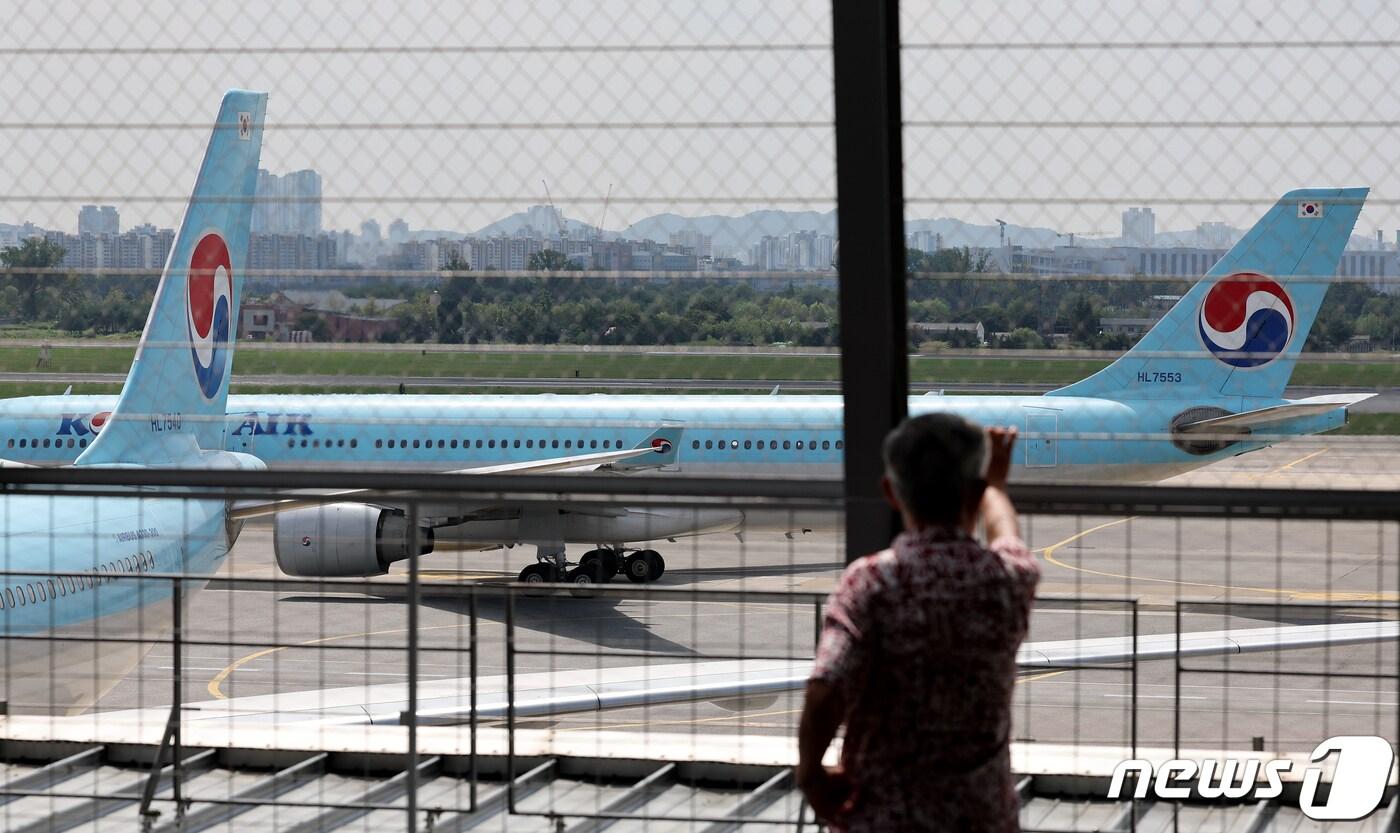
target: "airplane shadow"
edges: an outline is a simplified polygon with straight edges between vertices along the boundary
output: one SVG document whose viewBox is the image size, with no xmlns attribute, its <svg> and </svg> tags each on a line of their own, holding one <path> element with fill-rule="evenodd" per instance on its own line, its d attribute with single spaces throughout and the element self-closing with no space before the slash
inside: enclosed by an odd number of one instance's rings
<svg viewBox="0 0 1400 833">
<path fill-rule="evenodd" d="M 705 579 L 785 576 L 806 573 L 818 573 L 824 571 L 842 571 L 846 566 L 845 562 L 820 562 L 798 564 L 778 565 L 705 567 L 674 569 L 668 569 L 657 583 L 660 587 L 674 583 L 667 580 L 673 577 L 692 576 Z"/>
<path fill-rule="evenodd" d="M 536 598 L 517 595 L 514 601 L 514 624 L 517 629 L 548 637 L 565 637 L 590 643 L 600 649 L 596 655 L 605 657 L 612 652 L 677 657 L 694 657 L 702 654 L 693 648 L 660 636 L 646 623 L 619 609 L 627 600 L 612 598 L 576 598 L 561 592 L 557 595 Z M 290 595 L 280 598 L 281 602 L 300 603 L 372 605 L 402 605 L 406 598 L 406 587 L 387 586 L 363 597 Z M 422 606 L 457 615 L 465 619 L 471 614 L 467 595 L 449 587 L 424 586 L 420 597 Z M 480 593 L 475 604 L 479 624 L 492 623 L 503 626 L 507 618 L 505 597 Z M 526 637 L 521 650 L 537 650 L 536 640 Z"/>
</svg>

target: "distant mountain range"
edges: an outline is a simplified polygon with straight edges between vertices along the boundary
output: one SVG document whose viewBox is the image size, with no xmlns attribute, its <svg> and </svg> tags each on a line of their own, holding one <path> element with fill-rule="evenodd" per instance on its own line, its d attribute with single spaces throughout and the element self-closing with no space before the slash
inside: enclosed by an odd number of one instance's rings
<svg viewBox="0 0 1400 833">
<path fill-rule="evenodd" d="M 761 210 L 739 215 L 704 215 L 688 217 L 673 213 L 664 213 L 647 217 L 618 230 L 602 230 L 603 239 L 644 239 L 668 243 L 671 234 L 683 231 L 693 231 L 710 236 L 716 252 L 742 256 L 764 236 L 780 236 L 805 230 L 836 237 L 836 212 Z M 1000 245 L 1001 230 L 996 224 L 980 225 L 951 218 L 906 220 L 906 234 L 924 231 L 941 234 L 944 247 L 995 247 Z M 1047 248 L 1070 243 L 1069 236 L 1050 228 L 1007 224 L 1005 232 L 1009 243 L 1030 248 Z M 529 211 L 515 213 L 471 233 L 428 231 L 415 232 L 419 238 L 509 235 L 519 234 L 532 226 Z M 1196 229 L 1180 231 L 1162 231 L 1155 235 L 1154 247 L 1203 247 L 1209 244 Z M 1123 238 L 1075 235 L 1074 244 L 1086 247 L 1107 247 L 1123 245 Z M 595 233 L 595 226 L 566 217 L 565 224 L 572 236 L 585 237 Z M 1363 235 L 1353 235 L 1348 248 L 1363 250 L 1374 248 L 1374 238 Z M 1230 245 L 1243 235 L 1243 230 L 1230 228 Z M 553 224 L 549 222 L 547 232 L 553 232 Z"/>
<path fill-rule="evenodd" d="M 654 214 L 618 230 L 602 230 L 602 239 L 646 239 L 666 243 L 674 232 L 693 231 L 710 236 L 716 253 L 743 257 L 763 236 L 781 236 L 803 230 L 836 236 L 836 212 L 761 210 L 736 216 L 712 214 L 688 217 L 673 213 Z M 555 226 L 545 208 L 536 205 L 529 210 L 517 212 L 472 232 L 436 229 L 413 230 L 412 237 L 421 240 L 519 235 L 533 228 L 537 233 L 554 234 Z M 996 224 L 980 225 L 951 218 L 906 220 L 906 234 L 925 231 L 941 235 L 944 247 L 995 247 L 1000 245 L 1000 230 Z M 1006 236 L 1010 243 L 1031 248 L 1046 248 L 1069 244 L 1069 237 L 1049 228 L 1006 225 Z M 1156 248 L 1206 246 L 1196 230 L 1158 232 L 1155 236 Z M 1122 238 L 1075 235 L 1074 244 L 1086 247 L 1122 246 Z M 571 236 L 584 239 L 597 232 L 593 225 L 566 217 L 564 223 Z M 1354 234 L 1347 247 L 1358 251 L 1375 249 L 1374 237 Z M 16 239 L 25 226 L 0 222 L 0 238 Z M 1231 244 L 1243 234 L 1242 230 L 1230 229 Z"/>
<path fill-rule="evenodd" d="M 761 210 L 737 216 L 712 214 L 689 217 L 673 213 L 664 213 L 647 217 L 618 230 L 602 230 L 602 239 L 628 239 L 667 242 L 672 234 L 690 230 L 710 237 L 715 252 L 742 256 L 764 236 L 781 236 L 800 231 L 807 231 L 836 236 L 836 212 Z M 941 234 L 944 247 L 995 247 L 1000 245 L 1000 228 L 996 225 L 979 225 L 951 218 L 907 220 L 906 234 L 922 231 Z M 530 211 L 520 211 L 469 233 L 441 230 L 417 230 L 413 235 L 420 239 L 504 236 L 518 235 L 531 229 L 540 230 Z M 1008 224 L 1005 232 L 1010 243 L 1031 248 L 1043 248 L 1068 244 L 1069 238 L 1049 228 Z M 1198 235 L 1195 230 L 1176 232 L 1164 232 L 1157 235 L 1157 246 L 1196 246 Z M 1075 236 L 1075 244 L 1088 247 L 1121 246 L 1121 238 Z M 586 237 L 595 233 L 595 226 L 565 217 L 565 225 L 572 236 Z M 546 233 L 554 232 L 554 223 L 545 221 Z M 537 222 L 540 216 L 536 207 L 534 218 Z M 1363 237 L 1355 241 L 1364 244 Z"/>
</svg>

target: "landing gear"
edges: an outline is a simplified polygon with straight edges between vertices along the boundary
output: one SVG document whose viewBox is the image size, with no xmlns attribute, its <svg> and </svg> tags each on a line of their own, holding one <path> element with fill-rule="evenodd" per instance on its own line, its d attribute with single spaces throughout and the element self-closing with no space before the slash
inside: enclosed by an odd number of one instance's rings
<svg viewBox="0 0 1400 833">
<path fill-rule="evenodd" d="M 610 549 L 595 549 L 587 552 L 580 558 L 579 567 L 586 567 L 597 564 L 602 581 L 606 582 L 621 571 L 620 559 L 617 553 Z"/>
<path fill-rule="evenodd" d="M 624 574 L 632 583 L 647 583 L 655 581 L 665 573 L 666 562 L 656 550 L 639 550 L 623 557 L 624 550 L 620 546 L 613 548 L 599 548 L 587 551 L 575 566 L 565 560 L 562 546 L 537 553 L 537 563 L 527 566 L 520 572 L 518 580 L 524 584 L 565 583 L 577 585 L 573 592 L 577 595 L 594 595 L 591 591 L 577 588 L 608 583 L 616 574 Z"/>
<path fill-rule="evenodd" d="M 595 591 L 596 587 L 606 581 L 601 579 L 602 567 L 599 563 L 595 562 L 569 570 L 566 576 L 566 582 L 571 585 L 571 594 L 577 598 L 591 598 L 597 595 Z"/>
<path fill-rule="evenodd" d="M 626 557 L 624 564 L 624 571 L 628 579 L 634 583 L 647 583 L 655 581 L 665 573 L 665 561 L 659 553 L 653 550 L 642 550 Z"/>
<path fill-rule="evenodd" d="M 521 571 L 518 577 L 519 582 L 525 584 L 540 584 L 558 581 L 554 565 L 542 562 L 538 562 L 527 566 Z"/>
<path fill-rule="evenodd" d="M 533 596 L 545 595 L 542 585 L 557 581 L 556 569 L 552 563 L 538 562 L 525 567 L 518 576 L 518 581 L 526 586 L 526 595 Z"/>
</svg>

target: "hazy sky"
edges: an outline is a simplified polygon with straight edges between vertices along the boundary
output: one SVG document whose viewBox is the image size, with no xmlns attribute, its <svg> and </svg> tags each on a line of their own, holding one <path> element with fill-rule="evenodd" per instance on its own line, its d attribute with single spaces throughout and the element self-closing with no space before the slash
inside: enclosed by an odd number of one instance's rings
<svg viewBox="0 0 1400 833">
<path fill-rule="evenodd" d="M 263 165 L 278 172 L 313 166 L 325 176 L 325 224 L 337 228 L 403 216 L 414 226 L 470 230 L 543 198 L 544 177 L 565 214 L 596 223 L 610 182 L 609 228 L 655 213 L 739 213 L 760 208 L 831 208 L 834 195 L 829 2 L 519 0 L 509 3 L 117 3 L 20 4 L 1 32 L 0 219 L 72 229 L 82 201 L 114 202 L 128 225 L 144 220 L 173 225 L 186 196 L 222 89 L 241 85 L 271 92 Z M 1400 14 L 1391 4 L 1040 2 L 940 2 L 903 4 L 906 186 L 911 217 L 945 216 L 1117 233 L 1119 212 L 1128 205 L 1152 204 L 1164 229 L 1219 219 L 1246 226 L 1282 191 L 1304 185 L 1371 185 L 1374 193 L 1357 231 L 1400 228 L 1400 173 L 1392 159 L 1400 128 Z"/>
</svg>

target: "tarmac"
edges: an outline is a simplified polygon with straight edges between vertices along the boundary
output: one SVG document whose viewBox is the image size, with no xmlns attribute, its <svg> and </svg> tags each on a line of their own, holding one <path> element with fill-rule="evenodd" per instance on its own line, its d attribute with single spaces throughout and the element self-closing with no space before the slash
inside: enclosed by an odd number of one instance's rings
<svg viewBox="0 0 1400 833">
<path fill-rule="evenodd" d="M 1400 595 L 1400 541 L 1395 523 L 1032 516 L 1023 518 L 1023 534 L 1040 559 L 1044 576 L 1028 642 L 1125 635 L 1196 631 L 1389 618 Z M 525 671 L 732 657 L 811 657 L 822 596 L 831 591 L 843 565 L 841 537 L 828 533 L 796 537 L 757 530 L 656 543 L 669 565 L 658 586 L 669 588 L 801 592 L 790 602 L 673 598 L 581 599 L 562 594 L 507 603 L 490 587 L 510 583 L 533 551 L 436 552 L 420 561 L 424 584 L 419 614 L 419 671 L 425 679 L 462 678 L 471 674 L 472 619 L 464 581 L 484 587 L 476 601 L 477 674 L 504 675 L 508 634 L 516 668 Z M 1169 660 L 1097 670 L 1050 671 L 1020 680 L 1014 734 L 1017 740 L 1057 743 L 1171 745 L 1249 747 L 1259 737 L 1268 749 L 1307 752 L 1322 739 L 1339 734 L 1392 734 L 1396 731 L 1398 646 L 1391 644 L 1194 660 L 1180 670 Z M 216 582 L 191 601 L 181 697 L 189 701 L 407 680 L 408 626 L 402 563 L 367 591 L 324 593 L 313 587 L 250 583 L 239 579 L 277 577 L 270 525 L 247 526 Z M 1179 484 L 1357 488 L 1400 488 L 1400 439 L 1317 436 L 1246 454 L 1170 481 Z M 612 730 L 793 734 L 801 698 L 795 693 L 738 703 L 700 703 L 579 715 L 529 724 L 562 732 Z M 168 646 L 156 645 L 139 667 L 98 705 L 112 709 L 170 703 L 172 663 Z M 1381 674 L 1392 680 L 1337 676 Z"/>
</svg>

